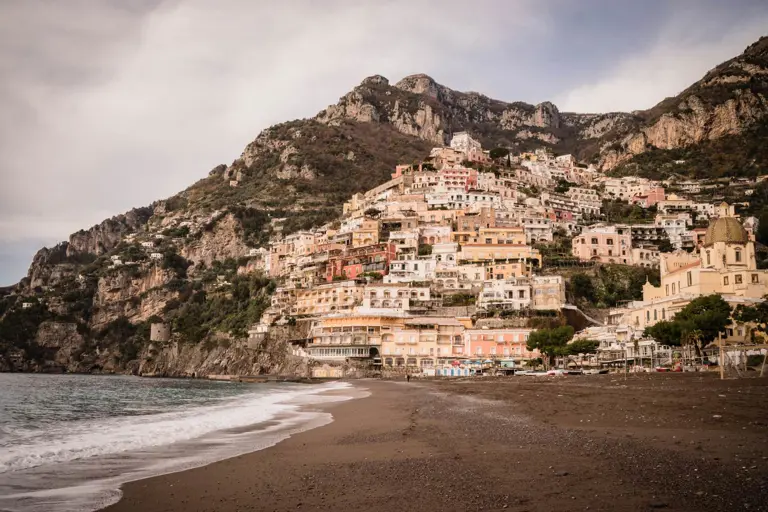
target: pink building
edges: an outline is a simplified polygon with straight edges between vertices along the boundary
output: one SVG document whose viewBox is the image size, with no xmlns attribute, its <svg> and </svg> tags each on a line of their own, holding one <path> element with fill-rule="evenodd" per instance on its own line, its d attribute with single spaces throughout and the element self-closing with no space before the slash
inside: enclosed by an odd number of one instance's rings
<svg viewBox="0 0 768 512">
<path fill-rule="evenodd" d="M 528 360 L 542 356 L 538 350 L 531 351 L 527 350 L 527 340 L 532 330 L 521 328 L 505 328 L 501 329 L 469 329 L 464 332 L 466 357 L 477 359 L 500 359 L 511 358 L 517 360 Z"/>
<path fill-rule="evenodd" d="M 627 227 L 605 226 L 596 226 L 573 238 L 572 245 L 572 254 L 582 261 L 599 261 L 605 263 L 611 263 L 632 264 L 631 230 Z"/>
<path fill-rule="evenodd" d="M 649 189 L 646 193 L 632 197 L 631 202 L 639 205 L 644 208 L 648 208 L 655 205 L 660 202 L 666 199 L 664 187 L 655 187 Z"/>
</svg>

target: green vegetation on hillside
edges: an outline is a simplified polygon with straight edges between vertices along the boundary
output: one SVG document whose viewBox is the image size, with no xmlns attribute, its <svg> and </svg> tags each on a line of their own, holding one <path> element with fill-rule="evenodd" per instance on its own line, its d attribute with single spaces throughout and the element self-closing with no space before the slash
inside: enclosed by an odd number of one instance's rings
<svg viewBox="0 0 768 512">
<path fill-rule="evenodd" d="M 660 275 L 658 269 L 620 265 L 600 265 L 589 271 L 579 272 L 572 274 L 566 288 L 569 302 L 586 309 L 615 307 L 630 301 L 642 299 L 642 287 L 647 281 L 656 286 L 660 284 Z"/>
<path fill-rule="evenodd" d="M 739 135 L 726 135 L 717 139 L 703 142 L 680 148 L 663 150 L 655 148 L 635 156 L 631 160 L 616 167 L 610 174 L 617 176 L 635 175 L 652 179 L 663 179 L 673 176 L 678 176 L 698 179 L 728 177 L 751 177 L 768 173 L 768 123 L 761 123 Z"/>
<path fill-rule="evenodd" d="M 176 300 L 168 301 L 164 312 L 166 320 L 172 322 L 173 332 L 180 335 L 183 340 L 195 343 L 201 342 L 208 336 L 217 331 L 227 333 L 239 338 L 245 338 L 250 325 L 258 322 L 263 312 L 270 305 L 270 296 L 274 291 L 275 283 L 267 278 L 257 275 L 233 276 L 230 284 L 219 290 L 205 292 L 200 285 L 189 289 Z"/>
</svg>

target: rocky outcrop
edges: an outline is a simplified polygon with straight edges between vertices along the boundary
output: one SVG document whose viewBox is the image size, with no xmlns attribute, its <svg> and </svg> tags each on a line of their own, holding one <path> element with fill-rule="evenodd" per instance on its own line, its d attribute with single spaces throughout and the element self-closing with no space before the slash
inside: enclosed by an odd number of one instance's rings
<svg viewBox="0 0 768 512">
<path fill-rule="evenodd" d="M 202 262 L 209 266 L 216 260 L 225 260 L 229 258 L 237 259 L 248 254 L 249 249 L 244 242 L 241 235 L 241 225 L 232 214 L 227 214 L 215 222 L 209 230 L 204 231 L 200 239 L 182 247 L 181 255 L 196 264 Z"/>
<path fill-rule="evenodd" d="M 131 370 L 135 374 L 149 376 L 188 377 L 200 378 L 220 375 L 249 376 L 274 374 L 307 376 L 306 360 L 292 355 L 288 344 L 279 340 L 267 341 L 257 346 L 251 347 L 244 341 L 236 341 L 223 336 L 206 344 L 194 344 L 178 342 L 156 343 L 149 345 Z"/>
<path fill-rule="evenodd" d="M 108 252 L 120 243 L 124 235 L 135 232 L 145 225 L 153 213 L 153 207 L 135 208 L 124 214 L 118 215 L 107 220 L 86 230 L 82 230 L 70 236 L 67 251 L 68 256 L 78 253 L 83 253 L 100 255 Z"/>
<path fill-rule="evenodd" d="M 93 301 L 94 310 L 90 323 L 91 328 L 97 332 L 109 323 L 119 318 L 126 318 L 133 323 L 144 321 L 155 315 L 161 315 L 166 303 L 178 294 L 165 289 L 164 285 L 173 279 L 174 275 L 172 271 L 162 269 L 160 265 L 153 264 L 141 271 L 140 275 L 136 276 L 133 269 L 126 267 L 121 267 L 110 271 L 104 276 L 99 279 Z"/>
<path fill-rule="evenodd" d="M 603 169 L 609 169 L 639 154 L 652 149 L 673 149 L 720 138 L 727 135 L 737 135 L 757 124 L 765 121 L 768 116 L 768 37 L 764 37 L 746 49 L 744 53 L 714 68 L 700 80 L 674 98 L 668 98 L 649 110 L 637 114 L 644 122 L 605 142 L 599 163 Z"/>
<path fill-rule="evenodd" d="M 60 322 L 46 321 L 39 326 L 35 341 L 38 346 L 43 348 L 50 356 L 48 366 L 57 366 L 66 371 L 81 371 L 79 357 L 83 350 L 85 339 L 78 331 L 78 324 Z"/>
<path fill-rule="evenodd" d="M 764 119 L 768 114 L 768 101 L 765 96 L 747 91 L 735 91 L 735 97 L 715 106 L 705 103 L 698 95 L 690 95 L 680 102 L 673 112 L 666 113 L 653 123 L 625 136 L 621 140 L 619 149 L 611 148 L 603 152 L 600 164 L 603 169 L 610 169 L 618 164 L 650 149 L 673 149 L 724 136 L 738 134 L 747 128 Z"/>
</svg>

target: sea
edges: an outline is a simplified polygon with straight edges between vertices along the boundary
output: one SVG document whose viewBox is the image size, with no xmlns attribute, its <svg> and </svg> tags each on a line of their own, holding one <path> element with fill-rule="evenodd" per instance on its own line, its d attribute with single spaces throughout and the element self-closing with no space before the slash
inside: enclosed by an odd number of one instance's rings
<svg viewBox="0 0 768 512">
<path fill-rule="evenodd" d="M 27 512 L 93 511 L 119 501 L 121 483 L 200 466 L 271 446 L 293 434 L 330 423 L 333 416 L 312 405 L 354 398 L 356 390 L 349 383 L 333 382 L 320 384 L 272 383 L 251 384 L 221 381 L 178 379 L 150 379 L 127 376 L 0 374 L 0 511 Z"/>
</svg>

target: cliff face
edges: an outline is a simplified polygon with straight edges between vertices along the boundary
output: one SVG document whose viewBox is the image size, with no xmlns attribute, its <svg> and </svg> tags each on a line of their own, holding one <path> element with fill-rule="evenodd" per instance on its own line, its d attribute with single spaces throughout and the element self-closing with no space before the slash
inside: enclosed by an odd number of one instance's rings
<svg viewBox="0 0 768 512">
<path fill-rule="evenodd" d="M 764 124 L 768 113 L 768 37 L 764 37 L 746 49 L 744 53 L 712 69 L 700 80 L 675 97 L 666 99 L 647 111 L 637 113 L 643 122 L 637 127 L 619 134 L 612 140 L 606 142 L 601 151 L 600 164 L 603 169 L 610 169 L 621 163 L 631 160 L 633 156 L 655 149 L 674 149 L 721 138 L 730 135 L 739 135 L 757 125 Z"/>
<path fill-rule="evenodd" d="M 99 224 L 94 226 L 87 230 L 82 230 L 71 235 L 67 247 L 67 255 L 71 256 L 78 253 L 83 253 L 99 255 L 109 252 L 122 240 L 123 235 L 137 231 L 148 222 L 153 213 L 152 207 L 135 208 L 128 212 L 106 220 Z"/>
</svg>

